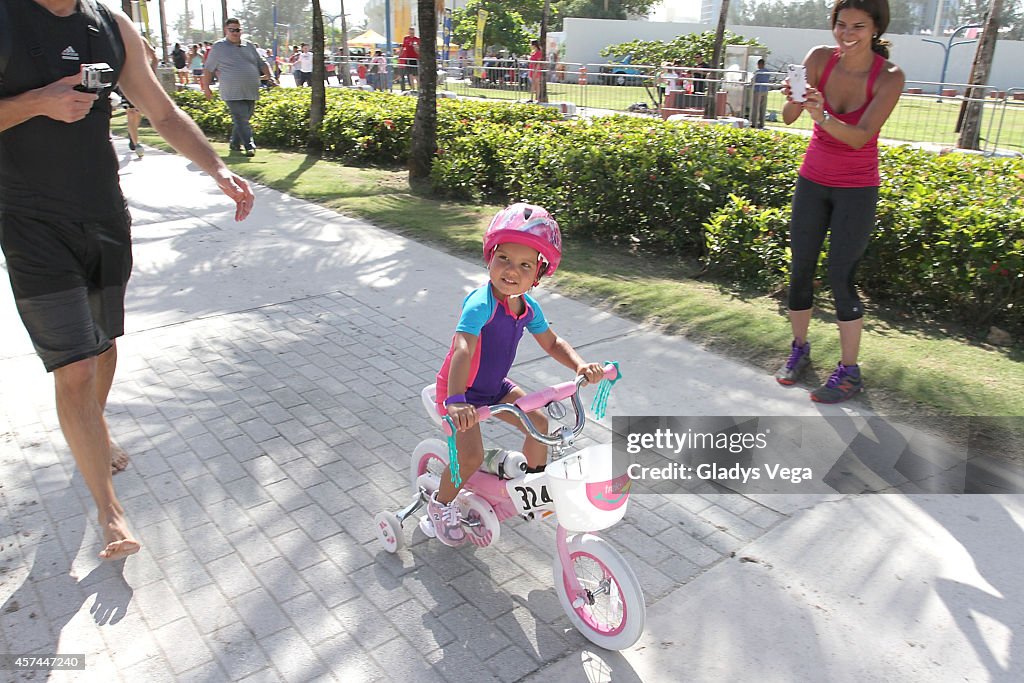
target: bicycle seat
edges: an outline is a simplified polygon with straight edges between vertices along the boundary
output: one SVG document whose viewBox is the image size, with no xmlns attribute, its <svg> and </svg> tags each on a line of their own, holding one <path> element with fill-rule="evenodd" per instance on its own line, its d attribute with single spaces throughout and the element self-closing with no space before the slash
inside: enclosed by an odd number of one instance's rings
<svg viewBox="0 0 1024 683">
<path fill-rule="evenodd" d="M 421 399 L 428 415 L 439 428 L 442 424 L 442 418 L 437 409 L 436 394 L 436 384 L 429 384 L 421 392 Z"/>
</svg>

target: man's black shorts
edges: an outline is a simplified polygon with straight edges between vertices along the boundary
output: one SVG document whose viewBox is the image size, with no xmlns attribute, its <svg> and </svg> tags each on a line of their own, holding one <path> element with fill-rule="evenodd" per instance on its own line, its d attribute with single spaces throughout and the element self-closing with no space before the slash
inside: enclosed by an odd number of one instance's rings
<svg viewBox="0 0 1024 683">
<path fill-rule="evenodd" d="M 124 291 L 132 269 L 130 215 L 126 209 L 122 215 L 98 222 L 46 220 L 0 212 L 0 246 L 4 252 L 17 308 L 38 354 L 48 371 L 103 353 L 111 347 L 113 339 L 124 334 Z"/>
</svg>

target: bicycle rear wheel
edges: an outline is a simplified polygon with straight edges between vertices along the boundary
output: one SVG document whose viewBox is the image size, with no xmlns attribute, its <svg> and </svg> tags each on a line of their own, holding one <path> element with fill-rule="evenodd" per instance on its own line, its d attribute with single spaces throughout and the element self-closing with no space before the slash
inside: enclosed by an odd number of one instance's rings
<svg viewBox="0 0 1024 683">
<path fill-rule="evenodd" d="M 623 650 L 635 644 L 642 634 L 646 617 L 646 607 L 639 581 L 621 554 L 602 538 L 587 533 L 570 537 L 567 541 L 571 565 L 567 570 L 574 573 L 582 588 L 588 592 L 585 599 L 571 594 L 570 583 L 563 570 L 560 558 L 556 555 L 553 561 L 553 576 L 555 588 L 562 606 L 575 628 L 591 642 L 607 650 Z"/>
</svg>

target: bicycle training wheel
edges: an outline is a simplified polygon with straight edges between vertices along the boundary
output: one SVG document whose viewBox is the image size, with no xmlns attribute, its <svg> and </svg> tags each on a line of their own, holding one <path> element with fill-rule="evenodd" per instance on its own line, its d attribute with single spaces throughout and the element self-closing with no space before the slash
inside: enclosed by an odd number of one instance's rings
<svg viewBox="0 0 1024 683">
<path fill-rule="evenodd" d="M 621 554 L 602 538 L 587 533 L 570 537 L 567 542 L 571 565 L 568 569 L 575 574 L 582 588 L 587 591 L 587 598 L 577 601 L 577 606 L 572 605 L 577 596 L 570 595 L 569 579 L 565 576 L 558 554 L 553 561 L 553 576 L 555 588 L 562 606 L 575 628 L 590 641 L 603 648 L 616 651 L 625 649 L 636 643 L 643 631 L 646 615 L 645 603 L 638 579 Z"/>
<path fill-rule="evenodd" d="M 396 553 L 404 544 L 404 537 L 402 533 L 402 527 L 397 516 L 393 512 L 387 511 L 378 512 L 374 519 L 375 530 L 378 538 L 384 550 L 389 553 Z"/>
</svg>

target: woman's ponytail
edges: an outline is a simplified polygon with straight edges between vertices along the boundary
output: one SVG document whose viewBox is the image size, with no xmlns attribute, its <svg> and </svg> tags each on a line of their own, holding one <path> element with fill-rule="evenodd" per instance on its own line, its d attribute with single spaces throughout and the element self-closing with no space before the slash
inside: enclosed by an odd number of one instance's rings
<svg viewBox="0 0 1024 683">
<path fill-rule="evenodd" d="M 872 51 L 886 59 L 888 59 L 890 55 L 890 49 L 891 45 L 890 41 L 885 40 L 875 35 L 872 39 L 871 47 Z"/>
</svg>

